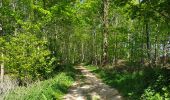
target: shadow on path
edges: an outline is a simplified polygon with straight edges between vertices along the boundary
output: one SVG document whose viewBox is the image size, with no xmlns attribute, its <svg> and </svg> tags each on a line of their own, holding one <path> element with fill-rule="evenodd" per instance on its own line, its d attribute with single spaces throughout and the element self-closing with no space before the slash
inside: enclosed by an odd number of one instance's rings
<svg viewBox="0 0 170 100">
<path fill-rule="evenodd" d="M 64 96 L 63 100 L 122 100 L 122 96 L 120 95 L 116 89 L 112 88 L 111 88 L 107 85 L 105 84 L 99 79 L 89 71 L 85 68 L 82 66 L 77 66 L 76 69 L 80 70 L 85 78 L 83 81 L 81 80 L 76 81 L 70 89 L 67 95 Z"/>
</svg>

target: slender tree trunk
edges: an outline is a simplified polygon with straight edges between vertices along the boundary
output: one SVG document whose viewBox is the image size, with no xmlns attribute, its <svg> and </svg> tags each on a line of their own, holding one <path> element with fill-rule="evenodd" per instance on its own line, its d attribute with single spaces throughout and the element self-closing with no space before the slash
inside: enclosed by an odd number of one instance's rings
<svg viewBox="0 0 170 100">
<path fill-rule="evenodd" d="M 93 29 L 92 40 L 92 64 L 95 64 L 95 28 Z"/>
<path fill-rule="evenodd" d="M 103 59 L 102 63 L 103 61 L 102 65 L 105 66 L 108 62 L 108 27 L 109 29 L 108 19 L 109 5 L 109 0 L 103 0 L 103 57 L 102 61 Z"/>
<path fill-rule="evenodd" d="M 166 45 L 166 41 L 164 41 L 163 48 L 163 66 L 165 66 L 167 62 L 167 50 Z"/>
<path fill-rule="evenodd" d="M 70 45 L 70 35 L 68 35 L 68 37 L 66 45 L 66 54 L 67 62 L 66 60 L 67 64 L 70 63 L 70 51 L 69 53 Z"/>
<path fill-rule="evenodd" d="M 0 63 L 1 63 L 0 67 L 1 65 L 1 82 L 5 81 L 4 80 L 4 60 L 2 60 Z M 0 21 L 0 36 L 4 36 L 3 35 L 2 22 L 1 23 Z M 1 53 L 1 58 L 3 59 L 4 57 L 4 55 L 2 51 Z M 0 7 L 2 7 L 2 0 L 0 3 Z"/>
<path fill-rule="evenodd" d="M 154 62 L 156 67 L 157 65 L 157 59 L 158 61 L 157 57 L 158 53 L 157 55 L 157 34 L 155 37 L 155 53 Z"/>
<path fill-rule="evenodd" d="M 128 49 L 127 56 L 128 61 L 130 62 L 130 49 Z M 128 48 L 130 45 L 130 34 L 128 34 Z"/>
<path fill-rule="evenodd" d="M 76 54 L 75 49 L 76 49 L 74 45 L 72 46 L 73 48 L 73 54 L 71 58 L 72 58 L 72 62 L 74 65 L 75 61 L 75 56 Z"/>
<path fill-rule="evenodd" d="M 84 62 L 84 43 L 82 41 L 81 49 L 82 53 L 82 57 L 81 62 Z"/>
<path fill-rule="evenodd" d="M 94 33 L 94 64 L 97 65 L 97 51 L 96 38 L 96 30 Z"/>
<path fill-rule="evenodd" d="M 144 27 L 143 26 L 141 31 L 142 32 L 140 36 L 141 39 L 141 56 L 140 56 L 140 60 L 142 61 L 140 62 L 142 67 L 144 65 L 144 39 L 143 38 L 144 37 Z M 138 0 L 138 3 L 139 3 L 139 7 L 141 7 L 141 0 Z M 141 19 L 139 19 L 139 23 L 141 23 Z M 140 24 L 139 24 L 140 25 Z"/>
<path fill-rule="evenodd" d="M 2 60 L 1 65 L 1 82 L 5 81 L 4 80 L 4 60 Z M 4 58 L 3 52 L 1 55 L 2 59 Z"/>
<path fill-rule="evenodd" d="M 115 33 L 115 42 L 114 55 L 114 62 L 115 66 L 117 66 L 117 62 L 118 58 L 116 57 L 118 57 L 117 50 L 117 44 L 118 46 L 117 39 L 117 35 Z"/>
<path fill-rule="evenodd" d="M 145 26 L 146 36 L 146 40 L 147 54 L 148 58 L 149 62 L 148 60 L 149 66 L 150 68 L 151 66 L 151 61 L 150 48 L 151 50 L 150 45 L 150 38 L 149 29 L 149 25 L 147 21 L 145 21 Z"/>
<path fill-rule="evenodd" d="M 15 27 L 14 32 L 14 36 L 17 36 L 17 31 L 18 31 L 17 27 L 17 23 L 15 22 L 11 23 L 15 26 L 14 29 Z M 15 0 L 12 2 L 12 9 L 14 13 L 16 10 L 16 6 L 17 6 L 15 2 Z"/>
<path fill-rule="evenodd" d="M 131 58 L 130 61 L 132 63 L 134 63 L 134 39 L 132 35 L 131 40 L 131 48 L 130 53 L 131 51 L 130 58 Z"/>
<path fill-rule="evenodd" d="M 141 41 L 142 41 L 141 48 L 142 51 L 140 52 L 142 52 L 141 57 L 141 64 L 143 67 L 144 63 L 144 46 L 145 42 L 144 44 L 144 38 L 142 37 L 146 36 L 144 34 L 144 27 L 142 27 L 142 28 Z"/>
</svg>

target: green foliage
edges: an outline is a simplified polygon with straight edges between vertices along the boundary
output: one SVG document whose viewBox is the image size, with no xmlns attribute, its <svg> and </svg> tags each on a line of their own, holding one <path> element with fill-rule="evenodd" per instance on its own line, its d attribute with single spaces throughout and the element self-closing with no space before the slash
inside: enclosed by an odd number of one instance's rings
<svg viewBox="0 0 170 100">
<path fill-rule="evenodd" d="M 65 93 L 67 93 L 68 88 L 72 85 L 73 81 L 73 78 L 69 75 L 68 74 L 63 72 L 64 73 L 61 73 L 57 75 L 53 78 L 47 80 L 34 83 L 27 87 L 19 87 L 12 91 L 7 95 L 5 96 L 5 100 L 61 100 L 61 99 Z"/>
<path fill-rule="evenodd" d="M 5 55 L 7 59 L 5 62 L 7 72 L 10 73 L 15 76 L 21 81 L 24 82 L 28 82 L 32 80 L 42 79 L 48 77 L 49 74 L 53 71 L 53 67 L 52 64 L 55 60 L 55 58 L 51 58 L 50 56 L 50 52 L 46 46 L 46 41 L 44 40 L 39 40 L 36 36 L 29 33 L 25 34 L 20 34 L 16 36 L 12 37 L 6 37 L 6 45 L 2 45 L 5 49 Z"/>
<path fill-rule="evenodd" d="M 170 96 L 169 94 L 170 92 L 166 89 L 168 88 L 164 88 L 162 89 L 163 91 L 162 90 L 163 94 L 160 93 L 155 91 L 156 90 L 152 90 L 150 86 L 149 88 L 145 89 L 144 93 L 141 97 L 141 100 L 145 99 L 150 100 L 170 100 Z"/>
<path fill-rule="evenodd" d="M 97 76 L 101 78 L 105 83 L 113 87 L 113 88 L 117 88 L 122 95 L 126 98 L 130 100 L 136 100 L 140 98 L 142 99 L 140 100 L 169 100 L 170 97 L 169 96 L 170 91 L 169 90 L 169 83 L 166 75 L 168 75 L 166 71 L 162 69 L 147 69 L 139 71 L 133 72 L 129 72 L 125 70 L 124 71 L 116 70 L 104 70 L 100 69 L 95 66 L 88 66 L 85 68 L 87 68 L 91 71 L 97 74 Z M 160 78 L 160 75 L 162 75 L 165 77 Z"/>
<path fill-rule="evenodd" d="M 156 71 L 157 77 L 151 80 L 154 80 L 153 83 L 151 83 L 149 87 L 147 87 L 141 97 L 141 99 L 157 100 L 169 100 L 170 96 L 170 92 L 169 89 L 170 91 L 169 78 L 169 70 L 161 69 L 160 71 L 160 69 Z"/>
</svg>

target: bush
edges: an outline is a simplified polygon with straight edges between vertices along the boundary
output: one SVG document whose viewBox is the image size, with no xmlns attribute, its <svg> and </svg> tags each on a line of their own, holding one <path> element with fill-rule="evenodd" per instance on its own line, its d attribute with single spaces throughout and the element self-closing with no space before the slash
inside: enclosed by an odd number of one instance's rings
<svg viewBox="0 0 170 100">
<path fill-rule="evenodd" d="M 162 89 L 163 94 L 159 93 L 162 91 L 156 92 L 153 88 L 152 90 L 150 86 L 149 88 L 146 89 L 144 93 L 141 97 L 141 100 L 170 100 L 170 94 L 166 87 Z"/>
<path fill-rule="evenodd" d="M 46 45 L 46 41 L 45 40 L 41 40 L 34 35 L 29 33 L 25 34 L 18 34 L 17 36 L 13 37 L 6 37 L 6 45 L 3 46 L 5 49 L 4 53 L 7 60 L 5 60 L 5 68 L 8 72 L 8 74 L 10 74 L 16 77 L 17 77 L 18 80 L 21 86 L 22 85 L 25 83 L 28 83 L 32 81 L 34 81 L 38 79 L 42 79 L 46 77 L 52 72 L 53 68 L 52 64 L 55 60 L 55 58 L 50 57 L 50 52 L 47 47 Z"/>
<path fill-rule="evenodd" d="M 143 99 L 152 100 L 170 100 L 170 83 L 169 85 L 170 79 L 169 81 L 170 77 L 169 74 L 170 76 L 170 74 L 168 69 L 160 69 L 156 71 L 158 75 L 157 76 L 155 79 L 151 79 L 154 81 L 149 85 L 148 89 L 147 87 L 141 97 L 142 99 L 143 100 Z"/>
</svg>

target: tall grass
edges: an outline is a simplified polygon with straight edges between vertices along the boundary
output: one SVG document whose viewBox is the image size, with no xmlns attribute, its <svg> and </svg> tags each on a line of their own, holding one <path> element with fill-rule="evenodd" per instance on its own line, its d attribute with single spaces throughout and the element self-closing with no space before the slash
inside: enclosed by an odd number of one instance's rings
<svg viewBox="0 0 170 100">
<path fill-rule="evenodd" d="M 74 79 L 66 73 L 62 72 L 63 73 L 60 73 L 53 78 L 43 81 L 38 82 L 31 85 L 27 87 L 18 87 L 7 94 L 4 98 L 6 100 L 61 100 L 62 96 L 66 93 L 67 93 L 68 88 L 71 86 L 74 81 Z"/>
</svg>

